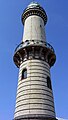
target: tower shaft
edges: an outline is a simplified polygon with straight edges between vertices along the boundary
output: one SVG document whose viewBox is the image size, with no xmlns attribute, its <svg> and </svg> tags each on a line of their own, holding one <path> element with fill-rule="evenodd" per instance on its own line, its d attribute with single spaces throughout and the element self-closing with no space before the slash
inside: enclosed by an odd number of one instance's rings
<svg viewBox="0 0 68 120">
<path fill-rule="evenodd" d="M 25 42 L 27 40 L 34 40 L 39 41 L 37 40 L 41 41 L 41 40 L 45 42 L 46 41 L 45 34 L 44 22 L 42 18 L 38 16 L 34 15 L 29 17 L 28 17 L 25 22 L 24 29 L 23 42 Z"/>
</svg>

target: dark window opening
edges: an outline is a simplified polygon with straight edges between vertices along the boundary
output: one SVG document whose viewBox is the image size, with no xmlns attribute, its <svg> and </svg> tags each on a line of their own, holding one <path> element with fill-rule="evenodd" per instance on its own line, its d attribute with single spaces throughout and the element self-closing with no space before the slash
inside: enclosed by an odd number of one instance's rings
<svg viewBox="0 0 68 120">
<path fill-rule="evenodd" d="M 49 76 L 47 78 L 47 87 L 52 90 L 51 80 Z"/>
<path fill-rule="evenodd" d="M 40 27 L 42 27 L 41 24 Z"/>
<path fill-rule="evenodd" d="M 27 69 L 24 69 L 22 72 L 22 79 L 26 79 L 27 77 Z"/>
</svg>

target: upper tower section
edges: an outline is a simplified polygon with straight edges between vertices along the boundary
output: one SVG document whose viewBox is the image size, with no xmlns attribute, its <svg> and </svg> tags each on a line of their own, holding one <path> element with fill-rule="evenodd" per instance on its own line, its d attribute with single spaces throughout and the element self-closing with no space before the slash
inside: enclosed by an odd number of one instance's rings
<svg viewBox="0 0 68 120">
<path fill-rule="evenodd" d="M 44 61 L 48 63 L 50 67 L 53 66 L 56 60 L 56 56 L 53 48 L 50 44 L 46 42 L 45 23 L 46 25 L 47 20 L 47 16 L 45 11 L 38 3 L 34 2 L 30 3 L 24 11 L 22 15 L 22 22 L 24 26 L 24 30 L 22 40 L 20 44 L 16 47 L 13 59 L 14 59 L 14 61 L 18 68 L 19 66 L 20 68 L 21 63 L 25 61 L 26 60 L 38 59 Z"/>
<path fill-rule="evenodd" d="M 30 40 L 39 41 L 44 41 L 45 42 L 46 41 L 45 26 L 45 25 L 47 21 L 47 16 L 45 10 L 36 2 L 31 2 L 23 12 L 22 17 L 22 22 L 24 26 L 23 38 L 22 41 L 25 42 L 27 40 L 32 41 Z"/>
<path fill-rule="evenodd" d="M 47 16 L 45 10 L 36 2 L 31 2 L 24 11 L 22 15 L 22 23 L 24 24 L 26 19 L 30 16 L 35 15 L 40 16 L 44 21 L 44 26 L 46 24 L 47 20 Z"/>
</svg>

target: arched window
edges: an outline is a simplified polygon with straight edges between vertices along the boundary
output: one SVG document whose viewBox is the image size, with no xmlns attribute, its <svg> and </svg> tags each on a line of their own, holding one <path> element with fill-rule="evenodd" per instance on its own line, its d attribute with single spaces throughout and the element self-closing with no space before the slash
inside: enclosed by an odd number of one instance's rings
<svg viewBox="0 0 68 120">
<path fill-rule="evenodd" d="M 51 81 L 50 77 L 48 75 L 47 77 L 47 87 L 52 90 Z"/>
<path fill-rule="evenodd" d="M 22 74 L 22 79 L 26 79 L 27 77 L 27 69 L 25 69 L 27 68 L 23 69 Z"/>
</svg>

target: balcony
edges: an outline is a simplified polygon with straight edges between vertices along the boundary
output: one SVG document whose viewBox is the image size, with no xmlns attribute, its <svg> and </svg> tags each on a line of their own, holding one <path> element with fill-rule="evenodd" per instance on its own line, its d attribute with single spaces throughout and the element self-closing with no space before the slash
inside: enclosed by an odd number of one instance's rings
<svg viewBox="0 0 68 120">
<path fill-rule="evenodd" d="M 15 52 L 20 51 L 18 50 L 25 48 L 23 47 L 32 46 L 41 46 L 45 47 L 49 49 L 53 52 L 54 52 L 54 49 L 53 48 L 49 43 L 38 40 L 26 40 L 26 41 L 21 43 L 16 47 Z"/>
<path fill-rule="evenodd" d="M 49 43 L 39 40 L 26 40 L 26 41 L 19 44 L 16 48 L 14 54 L 13 59 L 17 67 L 19 67 L 21 63 L 22 62 L 26 60 L 33 59 L 38 59 L 48 62 L 48 64 L 51 66 L 49 67 L 53 66 L 56 60 L 56 56 L 53 48 Z"/>
</svg>

